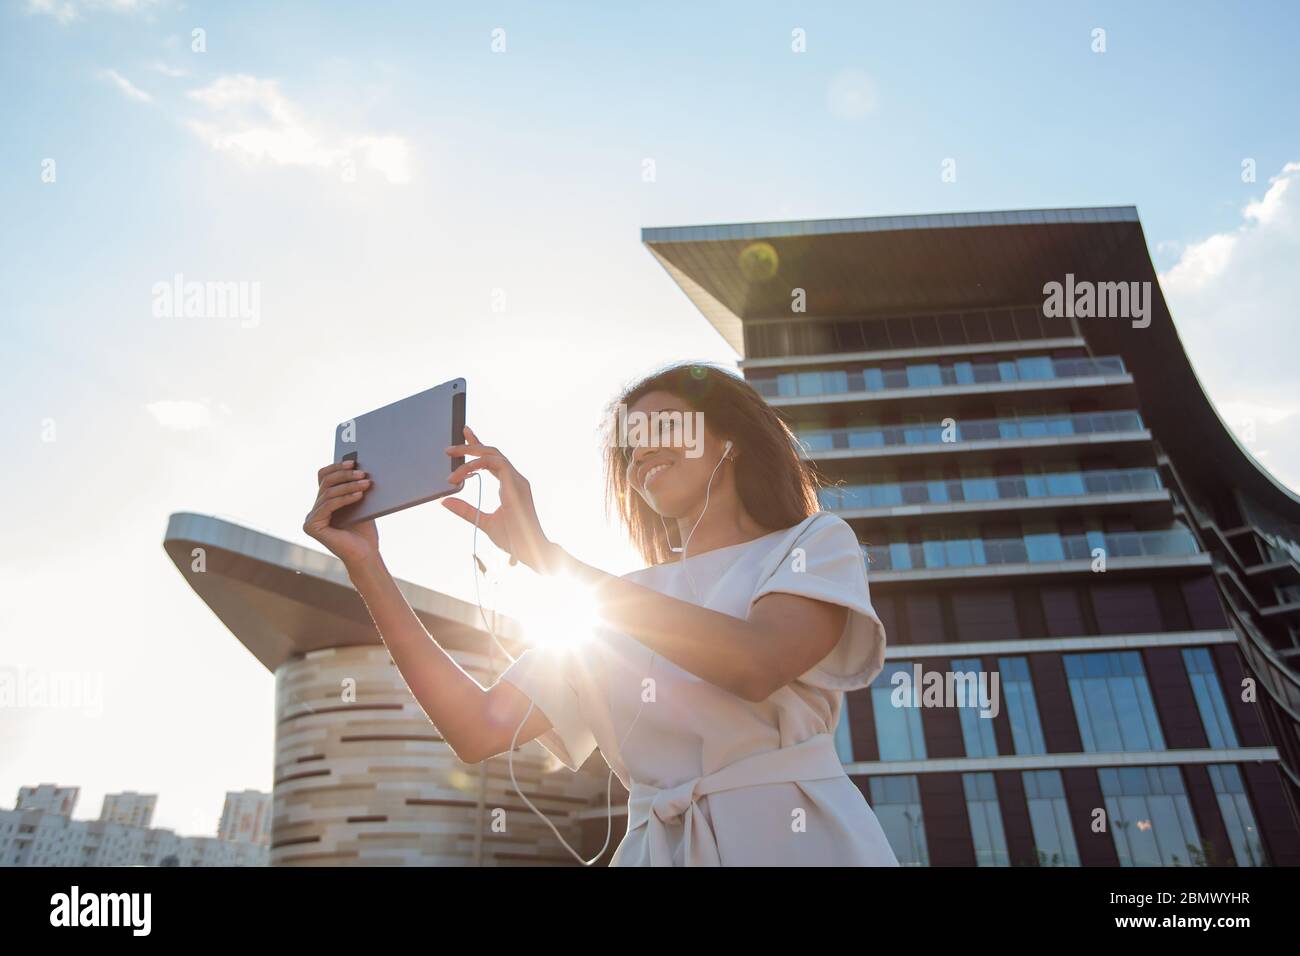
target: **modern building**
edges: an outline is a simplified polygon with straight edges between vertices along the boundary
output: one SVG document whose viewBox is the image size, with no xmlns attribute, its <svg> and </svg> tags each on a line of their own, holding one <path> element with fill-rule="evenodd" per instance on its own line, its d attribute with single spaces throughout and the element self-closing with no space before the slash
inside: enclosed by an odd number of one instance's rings
<svg viewBox="0 0 1300 956">
<path fill-rule="evenodd" d="M 157 796 L 153 794 L 142 794 L 131 791 L 121 793 L 104 795 L 100 816 L 100 821 L 120 823 L 132 826 L 146 828 L 150 827 L 157 802 Z"/>
<path fill-rule="evenodd" d="M 781 412 L 832 486 L 822 500 L 859 531 L 874 599 L 888 630 L 887 668 L 870 688 L 850 694 L 839 736 L 845 762 L 882 822 L 902 863 L 917 865 L 1297 865 L 1300 859 L 1300 499 L 1263 469 L 1219 418 L 1188 362 L 1157 280 L 1135 208 L 1119 207 L 786 222 L 645 229 L 642 242 L 740 356 L 744 376 Z M 894 676 L 927 687 L 932 674 L 950 693 L 897 705 Z M 980 707 L 964 689 L 982 680 L 998 707 Z M 1094 832 L 1099 808 L 1108 826 Z"/>
<path fill-rule="evenodd" d="M 383 644 L 343 565 L 335 557 L 212 517 L 180 512 L 170 518 L 163 548 L 189 584 L 276 681 L 275 701 L 267 716 L 276 724 L 269 854 L 272 866 L 335 865 L 565 865 L 573 862 L 548 829 L 515 794 L 504 755 L 470 766 L 459 761 L 415 700 Z M 420 620 L 446 651 L 484 686 L 490 686 L 508 663 L 492 644 L 476 606 L 406 582 L 398 583 Z M 531 741 L 514 756 L 515 777 L 526 796 L 576 845 L 581 828 L 576 812 L 605 794 L 605 776 L 593 761 L 575 776 Z M 494 631 L 516 656 L 522 650 L 517 622 L 488 613 Z"/>
<path fill-rule="evenodd" d="M 245 790 L 241 792 L 227 792 L 217 832 L 218 839 L 234 842 L 253 843 L 270 846 L 272 799 L 271 794 L 253 790 Z"/>
</svg>

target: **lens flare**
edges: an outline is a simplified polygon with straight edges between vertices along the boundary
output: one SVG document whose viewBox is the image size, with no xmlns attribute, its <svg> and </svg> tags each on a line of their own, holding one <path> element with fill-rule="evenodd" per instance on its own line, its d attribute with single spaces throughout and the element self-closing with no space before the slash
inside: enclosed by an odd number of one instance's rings
<svg viewBox="0 0 1300 956">
<path fill-rule="evenodd" d="M 589 587 L 575 578 L 563 574 L 544 578 L 534 574 L 524 574 L 516 583 L 508 613 L 520 623 L 524 640 L 529 646 L 562 649 L 577 648 L 591 639 L 600 623 L 596 600 Z"/>
</svg>

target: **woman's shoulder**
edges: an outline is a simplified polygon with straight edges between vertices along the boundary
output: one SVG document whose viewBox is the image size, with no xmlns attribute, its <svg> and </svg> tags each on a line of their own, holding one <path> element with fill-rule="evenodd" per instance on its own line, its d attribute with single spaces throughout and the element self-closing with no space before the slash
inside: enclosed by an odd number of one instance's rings
<svg viewBox="0 0 1300 956">
<path fill-rule="evenodd" d="M 856 538 L 856 534 L 846 520 L 836 513 L 827 511 L 816 511 L 785 530 L 787 539 L 805 539 L 815 536 L 819 538 L 826 537 L 843 537 L 846 533 Z"/>
<path fill-rule="evenodd" d="M 663 564 L 649 566 L 621 574 L 620 578 L 631 581 L 635 583 L 640 583 L 646 579 L 651 577 L 660 572 L 665 568 L 669 566 L 672 562 L 666 562 Z"/>
</svg>

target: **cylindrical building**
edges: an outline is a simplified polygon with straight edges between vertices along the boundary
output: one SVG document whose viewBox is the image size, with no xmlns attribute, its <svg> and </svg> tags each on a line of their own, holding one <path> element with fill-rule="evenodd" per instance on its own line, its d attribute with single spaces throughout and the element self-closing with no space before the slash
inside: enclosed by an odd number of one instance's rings
<svg viewBox="0 0 1300 956">
<path fill-rule="evenodd" d="M 163 547 L 195 591 L 276 678 L 274 714 L 276 726 L 271 865 L 501 865 L 574 863 L 545 825 L 521 801 L 511 785 L 504 755 L 471 766 L 458 761 L 409 691 L 341 565 L 335 558 L 216 518 L 181 512 L 172 516 Z M 515 753 L 515 775 L 523 792 L 576 847 L 581 833 L 576 813 L 606 791 L 600 760 L 574 775 L 531 742 Z M 464 669 L 489 687 L 506 664 L 480 626 L 477 607 L 402 581 L 400 585 L 424 625 Z M 492 626 L 507 645 L 519 648 L 516 623 L 499 616 Z"/>
</svg>

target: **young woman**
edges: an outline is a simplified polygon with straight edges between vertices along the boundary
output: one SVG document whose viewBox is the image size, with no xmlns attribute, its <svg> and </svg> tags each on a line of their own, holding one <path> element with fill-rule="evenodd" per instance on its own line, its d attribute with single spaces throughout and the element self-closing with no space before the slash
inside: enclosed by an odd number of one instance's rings
<svg viewBox="0 0 1300 956">
<path fill-rule="evenodd" d="M 539 524 L 529 483 L 499 449 L 484 444 L 466 427 L 467 444 L 448 447 L 448 455 L 476 456 L 451 473 L 453 483 L 483 469 L 499 480 L 501 506 L 489 515 L 456 498 L 441 499 L 449 510 L 483 529 L 495 544 L 539 574 L 577 577 L 594 593 L 604 625 L 593 640 L 567 651 L 530 647 L 485 690 L 430 638 L 383 565 L 373 522 L 341 530 L 329 526 L 332 512 L 363 497 L 371 481 L 349 462 L 320 469 L 318 498 L 303 527 L 343 561 L 412 693 L 461 761 L 476 763 L 534 738 L 574 772 L 596 748 L 629 791 L 628 830 L 610 865 L 899 865 L 871 808 L 842 768 L 833 739 L 846 691 L 864 687 L 883 669 L 885 632 L 871 605 L 863 556 L 855 534 L 840 517 L 818 511 L 818 480 L 791 431 L 749 384 L 717 367 L 677 364 L 636 383 L 610 404 L 604 454 L 608 500 L 649 566 L 620 578 L 582 563 L 548 538 Z M 686 426 L 650 431 L 620 425 L 639 422 Z"/>
</svg>

